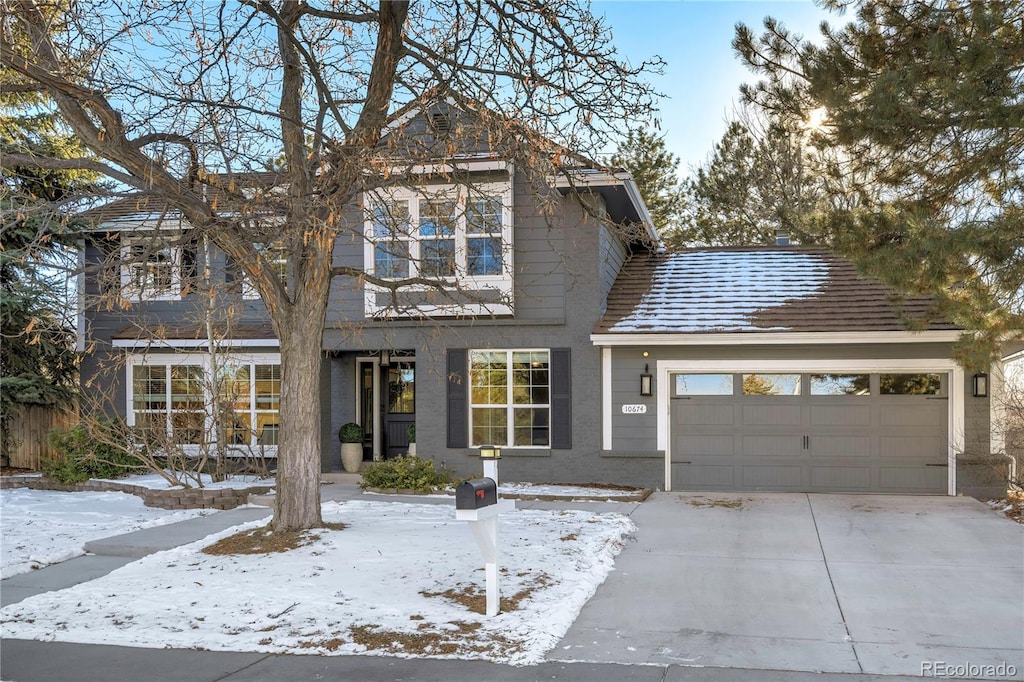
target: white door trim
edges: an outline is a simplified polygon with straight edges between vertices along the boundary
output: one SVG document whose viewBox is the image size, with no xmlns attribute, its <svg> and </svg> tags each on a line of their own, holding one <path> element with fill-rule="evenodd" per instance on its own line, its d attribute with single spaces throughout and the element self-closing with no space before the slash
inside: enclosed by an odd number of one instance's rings
<svg viewBox="0 0 1024 682">
<path fill-rule="evenodd" d="M 665 452 L 665 491 L 671 491 L 671 427 L 670 374 L 688 372 L 797 372 L 801 373 L 814 372 L 856 371 L 876 373 L 909 371 L 920 372 L 940 372 L 949 374 L 948 389 L 949 418 L 947 459 L 948 463 L 947 495 L 956 495 L 956 454 L 964 450 L 965 402 L 964 398 L 965 380 L 963 369 L 950 358 L 920 359 L 858 359 L 836 360 L 761 360 L 739 359 L 703 360 L 658 360 L 656 364 L 657 398 L 657 448 Z"/>
</svg>

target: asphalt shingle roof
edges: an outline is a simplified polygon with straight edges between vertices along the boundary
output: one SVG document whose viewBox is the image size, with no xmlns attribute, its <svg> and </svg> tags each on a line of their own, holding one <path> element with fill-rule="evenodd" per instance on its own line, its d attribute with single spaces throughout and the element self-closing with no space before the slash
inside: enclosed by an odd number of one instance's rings
<svg viewBox="0 0 1024 682">
<path fill-rule="evenodd" d="M 906 331 L 911 329 L 954 330 L 959 327 L 935 317 L 934 299 L 923 297 L 901 298 L 889 287 L 859 273 L 851 263 L 823 249 L 781 246 L 701 249 L 633 256 L 623 267 L 609 295 L 606 313 L 595 327 L 595 333 L 644 333 L 855 332 Z"/>
</svg>

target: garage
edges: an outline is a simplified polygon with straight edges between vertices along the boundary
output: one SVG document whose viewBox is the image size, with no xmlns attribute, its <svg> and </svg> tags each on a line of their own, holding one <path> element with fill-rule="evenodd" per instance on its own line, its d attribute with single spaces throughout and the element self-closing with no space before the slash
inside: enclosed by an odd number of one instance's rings
<svg viewBox="0 0 1024 682">
<path fill-rule="evenodd" d="M 948 426 L 949 406 L 946 374 L 935 372 L 804 372 L 670 373 L 671 487 L 675 490 L 710 490 L 814 492 L 946 493 L 948 477 Z"/>
<path fill-rule="evenodd" d="M 976 368 L 966 372 L 953 356 L 962 328 L 935 316 L 935 302 L 925 297 L 903 298 L 880 282 L 862 275 L 852 264 L 823 249 L 780 246 L 693 249 L 633 257 L 623 267 L 608 296 L 607 310 L 590 335 L 602 358 L 602 447 L 597 464 L 628 464 L 645 484 L 681 491 L 751 491 L 970 495 L 985 487 L 994 470 L 990 431 L 992 405 L 983 386 L 988 376 Z"/>
</svg>

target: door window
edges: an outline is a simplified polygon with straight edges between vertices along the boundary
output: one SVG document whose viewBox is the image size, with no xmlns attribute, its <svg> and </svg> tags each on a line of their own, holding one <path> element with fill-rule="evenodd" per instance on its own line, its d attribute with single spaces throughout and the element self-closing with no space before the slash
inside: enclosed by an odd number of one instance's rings
<svg viewBox="0 0 1024 682">
<path fill-rule="evenodd" d="M 413 363 L 399 363 L 388 368 L 388 413 L 393 414 L 415 414 L 415 371 Z"/>
</svg>

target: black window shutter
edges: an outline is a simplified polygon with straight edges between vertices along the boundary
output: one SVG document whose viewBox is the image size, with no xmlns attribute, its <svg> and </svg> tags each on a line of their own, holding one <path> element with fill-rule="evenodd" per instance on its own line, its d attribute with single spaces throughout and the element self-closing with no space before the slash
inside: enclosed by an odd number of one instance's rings
<svg viewBox="0 0 1024 682">
<path fill-rule="evenodd" d="M 447 391 L 448 409 L 447 438 L 447 448 L 468 448 L 468 392 L 469 384 L 468 361 L 468 349 L 449 349 L 447 363 L 448 387 Z"/>
<path fill-rule="evenodd" d="M 571 372 L 570 348 L 564 349 L 551 349 L 550 356 L 551 424 L 551 449 L 572 449 Z"/>
</svg>

